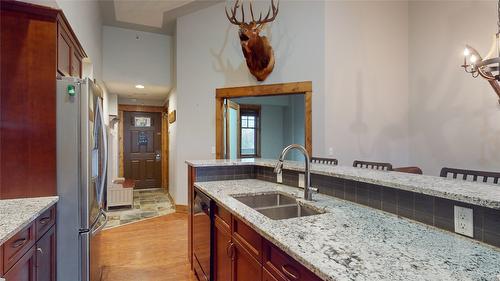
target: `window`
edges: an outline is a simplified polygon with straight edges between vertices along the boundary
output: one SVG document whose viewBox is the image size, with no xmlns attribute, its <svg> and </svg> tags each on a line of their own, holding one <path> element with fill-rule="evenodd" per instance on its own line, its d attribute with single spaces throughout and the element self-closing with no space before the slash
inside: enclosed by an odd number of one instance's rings
<svg viewBox="0 0 500 281">
<path fill-rule="evenodd" d="M 149 117 L 137 117 L 137 115 L 134 119 L 134 126 L 137 127 L 151 127 L 151 118 Z"/>
<path fill-rule="evenodd" d="M 244 158 L 245 157 L 260 157 L 260 149 L 259 145 L 260 141 L 260 128 L 259 123 L 260 107 L 256 107 L 246 108 L 250 106 L 240 105 L 240 142 L 241 140 L 240 149 L 240 156 Z"/>
</svg>

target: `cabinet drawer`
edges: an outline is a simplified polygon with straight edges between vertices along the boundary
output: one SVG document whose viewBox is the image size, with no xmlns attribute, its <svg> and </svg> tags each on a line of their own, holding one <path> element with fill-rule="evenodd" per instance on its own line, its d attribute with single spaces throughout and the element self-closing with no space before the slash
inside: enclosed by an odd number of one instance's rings
<svg viewBox="0 0 500 281">
<path fill-rule="evenodd" d="M 285 253 L 267 241 L 264 241 L 264 253 L 263 260 L 264 268 L 272 275 L 278 280 L 290 280 L 313 281 L 318 281 L 322 280 L 307 269 Z"/>
<path fill-rule="evenodd" d="M 226 225 L 229 230 L 231 226 L 231 213 L 224 208 L 216 204 L 215 209 L 215 216 L 221 219 Z"/>
<path fill-rule="evenodd" d="M 250 227 L 237 218 L 233 216 L 232 222 L 233 232 L 232 230 L 233 238 L 235 239 L 260 263 L 262 263 L 262 237 L 255 231 Z"/>
<path fill-rule="evenodd" d="M 31 224 L 19 232 L 11 238 L 4 243 L 4 263 L 3 267 L 5 273 L 34 245 L 35 239 L 35 227 L 33 222 Z"/>
<path fill-rule="evenodd" d="M 263 271 L 262 281 L 282 281 L 285 279 L 278 279 L 271 274 L 264 268 Z"/>
<path fill-rule="evenodd" d="M 27 253 L 22 256 L 10 269 L 11 270 L 7 271 L 3 277 L 8 281 L 31 281 L 36 280 L 36 267 L 35 247 L 30 247 L 32 248 L 27 249 Z"/>
<path fill-rule="evenodd" d="M 47 210 L 38 217 L 35 222 L 36 226 L 36 240 L 37 240 L 48 230 L 49 230 L 52 225 L 54 225 L 55 221 L 56 213 L 56 209 L 55 205 L 54 205 Z"/>
</svg>

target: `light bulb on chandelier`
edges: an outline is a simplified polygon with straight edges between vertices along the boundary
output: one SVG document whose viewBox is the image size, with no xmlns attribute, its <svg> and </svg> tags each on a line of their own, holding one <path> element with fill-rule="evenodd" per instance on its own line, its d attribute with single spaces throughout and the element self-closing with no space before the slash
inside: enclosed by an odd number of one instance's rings
<svg viewBox="0 0 500 281">
<path fill-rule="evenodd" d="M 498 29 L 497 33 L 493 37 L 493 43 L 491 48 L 487 55 L 483 58 L 476 49 L 468 45 L 467 45 L 463 52 L 464 58 L 464 62 L 462 66 L 466 72 L 471 74 L 475 78 L 480 76 L 488 81 L 500 98 L 500 0 L 498 2 L 498 21 L 497 23 Z"/>
</svg>

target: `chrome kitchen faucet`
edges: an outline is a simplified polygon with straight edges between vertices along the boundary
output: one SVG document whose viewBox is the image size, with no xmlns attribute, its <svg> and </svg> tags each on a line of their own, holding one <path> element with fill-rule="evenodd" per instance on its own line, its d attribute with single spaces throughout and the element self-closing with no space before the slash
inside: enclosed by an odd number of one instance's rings
<svg viewBox="0 0 500 281">
<path fill-rule="evenodd" d="M 304 199 L 312 201 L 312 194 L 318 192 L 318 189 L 310 186 L 310 158 L 306 149 L 302 146 L 298 144 L 292 144 L 284 148 L 274 169 L 274 173 L 278 174 L 282 172 L 283 164 L 284 159 L 289 151 L 293 149 L 297 149 L 304 155 L 305 161 L 305 166 L 304 189 Z"/>
</svg>

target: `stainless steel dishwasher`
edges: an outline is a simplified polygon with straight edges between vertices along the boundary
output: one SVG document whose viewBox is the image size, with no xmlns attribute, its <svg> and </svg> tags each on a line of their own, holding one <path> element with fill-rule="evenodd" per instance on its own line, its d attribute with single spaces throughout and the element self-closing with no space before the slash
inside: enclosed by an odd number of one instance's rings
<svg viewBox="0 0 500 281">
<path fill-rule="evenodd" d="M 195 187 L 194 191 L 193 218 L 193 250 L 194 260 L 193 265 L 195 272 L 200 280 L 204 280 L 208 281 L 212 280 L 212 259 L 211 255 L 212 249 L 212 237 L 213 233 L 212 228 L 212 201 L 209 197 Z"/>
</svg>

